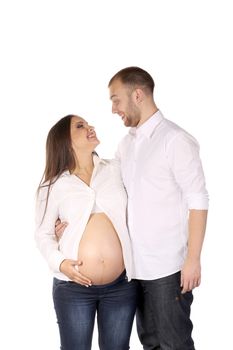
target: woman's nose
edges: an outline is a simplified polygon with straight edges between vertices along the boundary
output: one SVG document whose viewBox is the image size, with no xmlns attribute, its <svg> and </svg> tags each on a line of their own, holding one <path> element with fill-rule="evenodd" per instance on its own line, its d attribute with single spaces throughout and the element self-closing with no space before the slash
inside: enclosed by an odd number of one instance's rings
<svg viewBox="0 0 233 350">
<path fill-rule="evenodd" d="M 117 112 L 116 107 L 112 106 L 112 114 L 116 114 Z"/>
</svg>

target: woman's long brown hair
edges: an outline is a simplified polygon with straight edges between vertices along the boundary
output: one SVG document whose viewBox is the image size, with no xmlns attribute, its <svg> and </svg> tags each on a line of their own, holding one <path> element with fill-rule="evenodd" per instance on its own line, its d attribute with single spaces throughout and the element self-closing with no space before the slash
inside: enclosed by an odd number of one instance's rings
<svg viewBox="0 0 233 350">
<path fill-rule="evenodd" d="M 75 168 L 75 164 L 76 164 L 71 142 L 71 135 L 70 130 L 71 120 L 74 115 L 67 115 L 58 121 L 50 130 L 47 137 L 46 144 L 46 160 L 45 169 L 37 191 L 37 195 L 42 187 L 48 187 L 46 201 L 45 209 L 41 223 L 42 223 L 46 212 L 51 185 L 55 183 L 62 173 L 68 169 L 71 173 Z"/>
</svg>

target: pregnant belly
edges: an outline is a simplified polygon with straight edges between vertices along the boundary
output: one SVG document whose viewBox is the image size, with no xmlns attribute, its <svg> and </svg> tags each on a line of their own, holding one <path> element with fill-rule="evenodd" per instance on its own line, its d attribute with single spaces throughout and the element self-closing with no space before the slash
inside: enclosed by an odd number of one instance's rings
<svg viewBox="0 0 233 350">
<path fill-rule="evenodd" d="M 91 214 L 87 224 L 79 245 L 78 254 L 78 260 L 82 260 L 82 264 L 79 268 L 79 271 L 84 275 L 90 278 L 93 284 L 99 285 L 109 283 L 116 279 L 121 274 L 124 269 L 124 265 L 121 245 L 117 234 L 111 222 L 104 213 Z"/>
</svg>

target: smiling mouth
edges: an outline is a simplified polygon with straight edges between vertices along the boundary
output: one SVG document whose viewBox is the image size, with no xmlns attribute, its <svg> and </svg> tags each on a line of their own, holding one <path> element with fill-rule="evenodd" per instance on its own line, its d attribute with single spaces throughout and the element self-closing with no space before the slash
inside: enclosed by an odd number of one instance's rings
<svg viewBox="0 0 233 350">
<path fill-rule="evenodd" d="M 119 114 L 119 115 L 123 121 L 124 119 L 125 121 L 125 115 L 123 114 Z"/>
<path fill-rule="evenodd" d="M 96 134 L 94 133 L 92 133 L 88 135 L 87 138 L 89 140 L 95 140 L 93 139 L 97 140 Z"/>
</svg>

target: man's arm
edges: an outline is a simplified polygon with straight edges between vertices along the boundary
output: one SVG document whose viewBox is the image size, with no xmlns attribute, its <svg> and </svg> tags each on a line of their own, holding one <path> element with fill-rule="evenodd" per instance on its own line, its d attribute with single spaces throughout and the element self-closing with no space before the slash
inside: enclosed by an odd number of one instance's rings
<svg viewBox="0 0 233 350">
<path fill-rule="evenodd" d="M 200 285 L 201 278 L 201 270 L 200 257 L 205 233 L 208 205 L 208 193 L 205 186 L 205 179 L 201 161 L 199 154 L 199 146 L 196 140 L 190 135 L 185 132 L 178 132 L 167 147 L 167 157 L 176 182 L 180 188 L 184 199 L 186 202 L 189 209 L 188 232 L 188 249 L 187 254 L 181 273 L 181 281 L 182 293 L 184 293 Z"/>
<path fill-rule="evenodd" d="M 197 210 L 191 209 L 189 212 L 189 228 L 188 247 L 187 256 L 183 267 L 181 273 L 181 281 L 182 293 L 189 291 L 200 285 L 201 281 L 201 262 L 200 264 L 201 252 L 205 234 L 207 217 L 207 210 Z"/>
<path fill-rule="evenodd" d="M 62 221 L 58 218 L 56 221 L 55 226 L 55 235 L 58 241 L 60 240 L 65 230 L 65 229 L 68 225 L 68 223 L 66 222 L 60 222 Z"/>
</svg>

